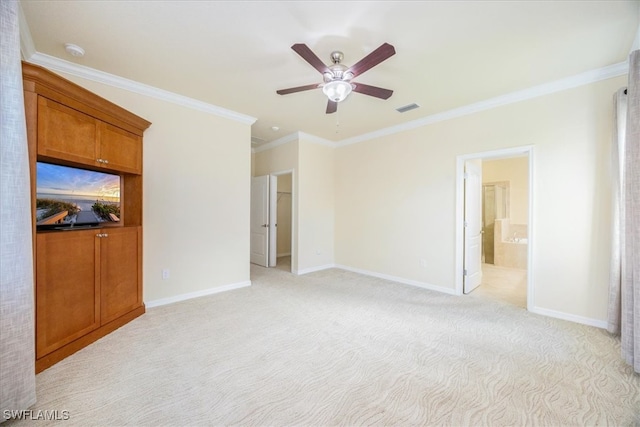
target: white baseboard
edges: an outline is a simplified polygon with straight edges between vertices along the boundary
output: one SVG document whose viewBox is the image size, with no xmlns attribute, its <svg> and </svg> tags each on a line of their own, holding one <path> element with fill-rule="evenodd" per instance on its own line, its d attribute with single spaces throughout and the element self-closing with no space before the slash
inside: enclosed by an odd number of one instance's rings
<svg viewBox="0 0 640 427">
<path fill-rule="evenodd" d="M 302 275 L 318 271 L 326 270 L 329 269 L 334 268 L 337 266 L 334 264 L 327 264 L 319 266 L 295 271 L 293 271 L 293 273 L 298 275 Z"/>
<path fill-rule="evenodd" d="M 365 275 L 379 278 L 421 288 L 444 293 L 456 296 L 455 289 L 452 289 L 413 280 L 389 275 L 381 273 L 360 269 L 338 264 L 334 267 L 341 269 Z"/>
<path fill-rule="evenodd" d="M 605 329 L 607 328 L 607 322 L 602 320 L 595 319 L 566 313 L 548 309 L 537 307 L 535 307 L 529 311 L 533 313 L 569 321 L 577 323 L 600 328 Z"/>
<path fill-rule="evenodd" d="M 277 253 L 277 257 L 290 256 L 291 254 L 291 252 L 286 252 L 288 253 Z"/>
<path fill-rule="evenodd" d="M 203 290 L 174 296 L 155 300 L 144 303 L 147 308 L 156 307 L 174 303 L 200 297 L 218 293 L 242 288 L 251 286 L 251 281 L 247 281 L 238 283 L 219 286 Z"/>
</svg>

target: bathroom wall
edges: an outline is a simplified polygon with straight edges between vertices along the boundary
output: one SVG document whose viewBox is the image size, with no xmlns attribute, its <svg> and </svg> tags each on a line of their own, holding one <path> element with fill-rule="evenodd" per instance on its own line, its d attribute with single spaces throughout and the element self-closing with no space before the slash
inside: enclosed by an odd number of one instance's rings
<svg viewBox="0 0 640 427">
<path fill-rule="evenodd" d="M 483 161 L 483 184 L 497 182 L 509 181 L 509 214 L 512 224 L 528 224 L 528 178 L 529 172 L 528 161 L 528 157 L 515 157 L 505 159 L 489 160 Z"/>
<path fill-rule="evenodd" d="M 504 267 L 522 269 L 527 269 L 528 241 L 528 237 L 513 237 L 514 233 L 518 236 L 527 236 L 527 229 L 526 225 L 518 224 L 510 224 L 509 218 L 499 219 L 495 220 L 494 243 L 494 265 Z"/>
<path fill-rule="evenodd" d="M 528 156 L 483 161 L 483 184 L 496 183 L 504 183 L 508 184 L 507 211 L 506 219 L 496 219 L 495 226 L 487 227 L 490 235 L 485 231 L 485 242 L 493 246 L 489 248 L 485 247 L 486 261 L 497 266 L 522 269 L 527 268 L 528 225 L 528 179 L 529 175 Z"/>
</svg>

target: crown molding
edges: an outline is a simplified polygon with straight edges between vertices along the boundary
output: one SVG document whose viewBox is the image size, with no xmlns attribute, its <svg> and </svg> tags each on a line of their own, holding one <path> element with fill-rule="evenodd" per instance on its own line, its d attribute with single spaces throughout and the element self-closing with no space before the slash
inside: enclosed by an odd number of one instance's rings
<svg viewBox="0 0 640 427">
<path fill-rule="evenodd" d="M 628 73 L 629 65 L 627 61 L 598 69 L 585 72 L 566 78 L 543 84 L 461 107 L 428 116 L 405 123 L 339 141 L 336 146 L 341 147 L 425 126 L 439 122 L 456 118 L 538 97 L 547 95 L 573 88 L 624 75 Z"/>
<path fill-rule="evenodd" d="M 268 143 L 252 149 L 253 152 L 256 153 L 268 150 L 276 147 L 282 145 L 299 140 L 299 131 L 294 133 L 290 134 Z"/>
<path fill-rule="evenodd" d="M 303 139 L 304 141 L 316 144 L 332 147 L 337 147 L 337 143 L 317 136 L 310 134 L 302 132 L 298 132 L 299 138 L 299 139 Z"/>
<path fill-rule="evenodd" d="M 251 125 L 258 119 L 246 115 L 229 110 L 201 101 L 131 80 L 81 65 L 77 64 L 48 55 L 37 52 L 29 58 L 28 62 L 36 64 L 52 70 L 65 73 L 89 80 L 104 84 L 168 102 L 246 124 Z"/>
<path fill-rule="evenodd" d="M 27 22 L 20 2 L 18 2 L 19 36 L 20 34 L 20 46 L 22 58 L 25 60 L 29 60 L 36 52 L 35 46 L 31 34 L 30 29 Z"/>
<path fill-rule="evenodd" d="M 338 146 L 335 142 L 310 134 L 298 131 L 268 143 L 252 149 L 252 152 L 256 153 L 258 152 L 265 151 L 290 142 L 303 140 L 301 141 L 317 144 L 334 148 Z"/>
<path fill-rule="evenodd" d="M 629 68 L 628 61 L 589 71 L 570 77 L 464 106 L 428 116 L 409 122 L 334 142 L 312 135 L 301 132 L 291 134 L 256 148 L 252 148 L 252 152 L 261 152 L 303 137 L 306 141 L 334 147 L 341 147 L 429 125 L 435 123 L 526 100 L 572 88 L 627 74 Z M 184 96 L 150 86 L 37 52 L 21 5 L 19 5 L 19 25 L 22 56 L 24 60 L 58 71 L 148 96 L 250 125 L 256 122 L 256 118 L 229 110 Z M 631 48 L 631 52 L 640 48 L 640 25 Z"/>
</svg>

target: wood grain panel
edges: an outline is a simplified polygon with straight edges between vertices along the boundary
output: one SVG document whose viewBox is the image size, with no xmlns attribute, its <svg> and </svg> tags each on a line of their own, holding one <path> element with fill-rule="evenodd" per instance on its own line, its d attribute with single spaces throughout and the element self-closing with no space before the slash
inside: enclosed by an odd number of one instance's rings
<svg viewBox="0 0 640 427">
<path fill-rule="evenodd" d="M 141 137 L 114 126 L 105 123 L 101 123 L 99 137 L 99 158 L 109 161 L 104 166 L 108 169 L 136 174 L 141 174 L 142 168 L 142 139 Z"/>
<path fill-rule="evenodd" d="M 140 135 L 152 124 L 148 121 L 111 102 L 68 80 L 42 67 L 22 61 L 23 82 L 24 90 L 35 92 L 76 109 L 81 110 L 89 115 L 122 128 L 127 129 Z"/>
<path fill-rule="evenodd" d="M 133 175 L 125 174 L 123 181 L 123 186 L 121 189 L 121 213 L 125 226 L 142 226 L 143 204 L 143 179 L 142 175 Z"/>
<path fill-rule="evenodd" d="M 106 223 L 101 230 L 75 230 L 52 232 L 36 232 L 34 223 L 34 252 L 36 316 L 36 373 L 43 370 L 145 312 L 142 295 L 142 136 L 149 122 L 71 82 L 41 67 L 23 62 L 23 82 L 31 174 L 31 199 L 35 202 L 37 161 L 115 173 L 121 176 L 121 221 L 111 227 Z M 108 163 L 97 160 L 106 159 Z"/>
<path fill-rule="evenodd" d="M 99 258 L 100 253 L 95 230 L 78 230 L 65 232 L 38 233 L 36 241 L 36 262 L 37 266 L 36 283 L 36 357 L 40 358 L 84 335 L 100 326 L 100 306 L 99 302 L 100 284 L 96 277 L 96 263 Z"/>
<path fill-rule="evenodd" d="M 53 351 L 45 356 L 36 360 L 35 366 L 36 368 L 36 374 L 40 372 L 78 351 L 99 339 L 105 336 L 139 316 L 145 313 L 145 308 L 144 305 L 120 317 L 109 323 L 98 328 L 62 347 Z"/>
<path fill-rule="evenodd" d="M 38 95 L 25 89 L 24 93 L 25 111 L 28 152 L 29 158 L 30 180 L 31 218 L 35 220 L 36 214 L 36 169 L 37 147 L 37 129 Z M 32 220 L 32 244 L 33 258 L 35 261 L 36 235 L 36 225 L 34 220 Z M 34 261 L 33 265 L 35 278 L 36 272 L 36 266 Z"/>
<path fill-rule="evenodd" d="M 96 142 L 98 122 L 94 118 L 43 97 L 39 97 L 38 102 L 38 154 L 44 156 L 92 165 L 96 165 Z"/>
<path fill-rule="evenodd" d="M 142 302 L 139 290 L 141 285 L 139 281 L 141 266 L 138 261 L 141 243 L 138 238 L 139 234 L 138 227 L 121 227 L 119 228 L 106 228 L 101 231 L 109 236 L 101 238 L 101 292 L 100 296 L 101 306 L 101 322 L 105 324 L 140 306 Z"/>
</svg>

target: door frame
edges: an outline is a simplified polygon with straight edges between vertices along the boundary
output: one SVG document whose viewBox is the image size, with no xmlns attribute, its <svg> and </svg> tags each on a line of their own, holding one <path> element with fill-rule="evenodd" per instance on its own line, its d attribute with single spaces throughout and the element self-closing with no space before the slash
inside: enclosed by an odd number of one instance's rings
<svg viewBox="0 0 640 427">
<path fill-rule="evenodd" d="M 279 177 L 277 176 L 291 174 L 292 186 L 291 193 L 291 272 L 297 271 L 298 259 L 298 255 L 296 242 L 297 232 L 297 186 L 295 169 L 290 169 L 269 173 L 270 176 Z M 276 240 L 277 238 L 277 230 L 269 236 L 271 246 L 271 239 Z"/>
<path fill-rule="evenodd" d="M 533 269 L 534 265 L 533 250 L 535 240 L 534 211 L 534 191 L 535 187 L 534 176 L 534 145 L 523 146 L 496 150 L 458 155 L 456 159 L 456 212 L 455 275 L 455 295 L 463 295 L 464 244 L 464 166 L 466 161 L 474 159 L 495 160 L 523 155 L 528 156 L 528 236 L 527 259 L 527 310 L 532 311 L 534 307 L 535 293 Z"/>
</svg>

